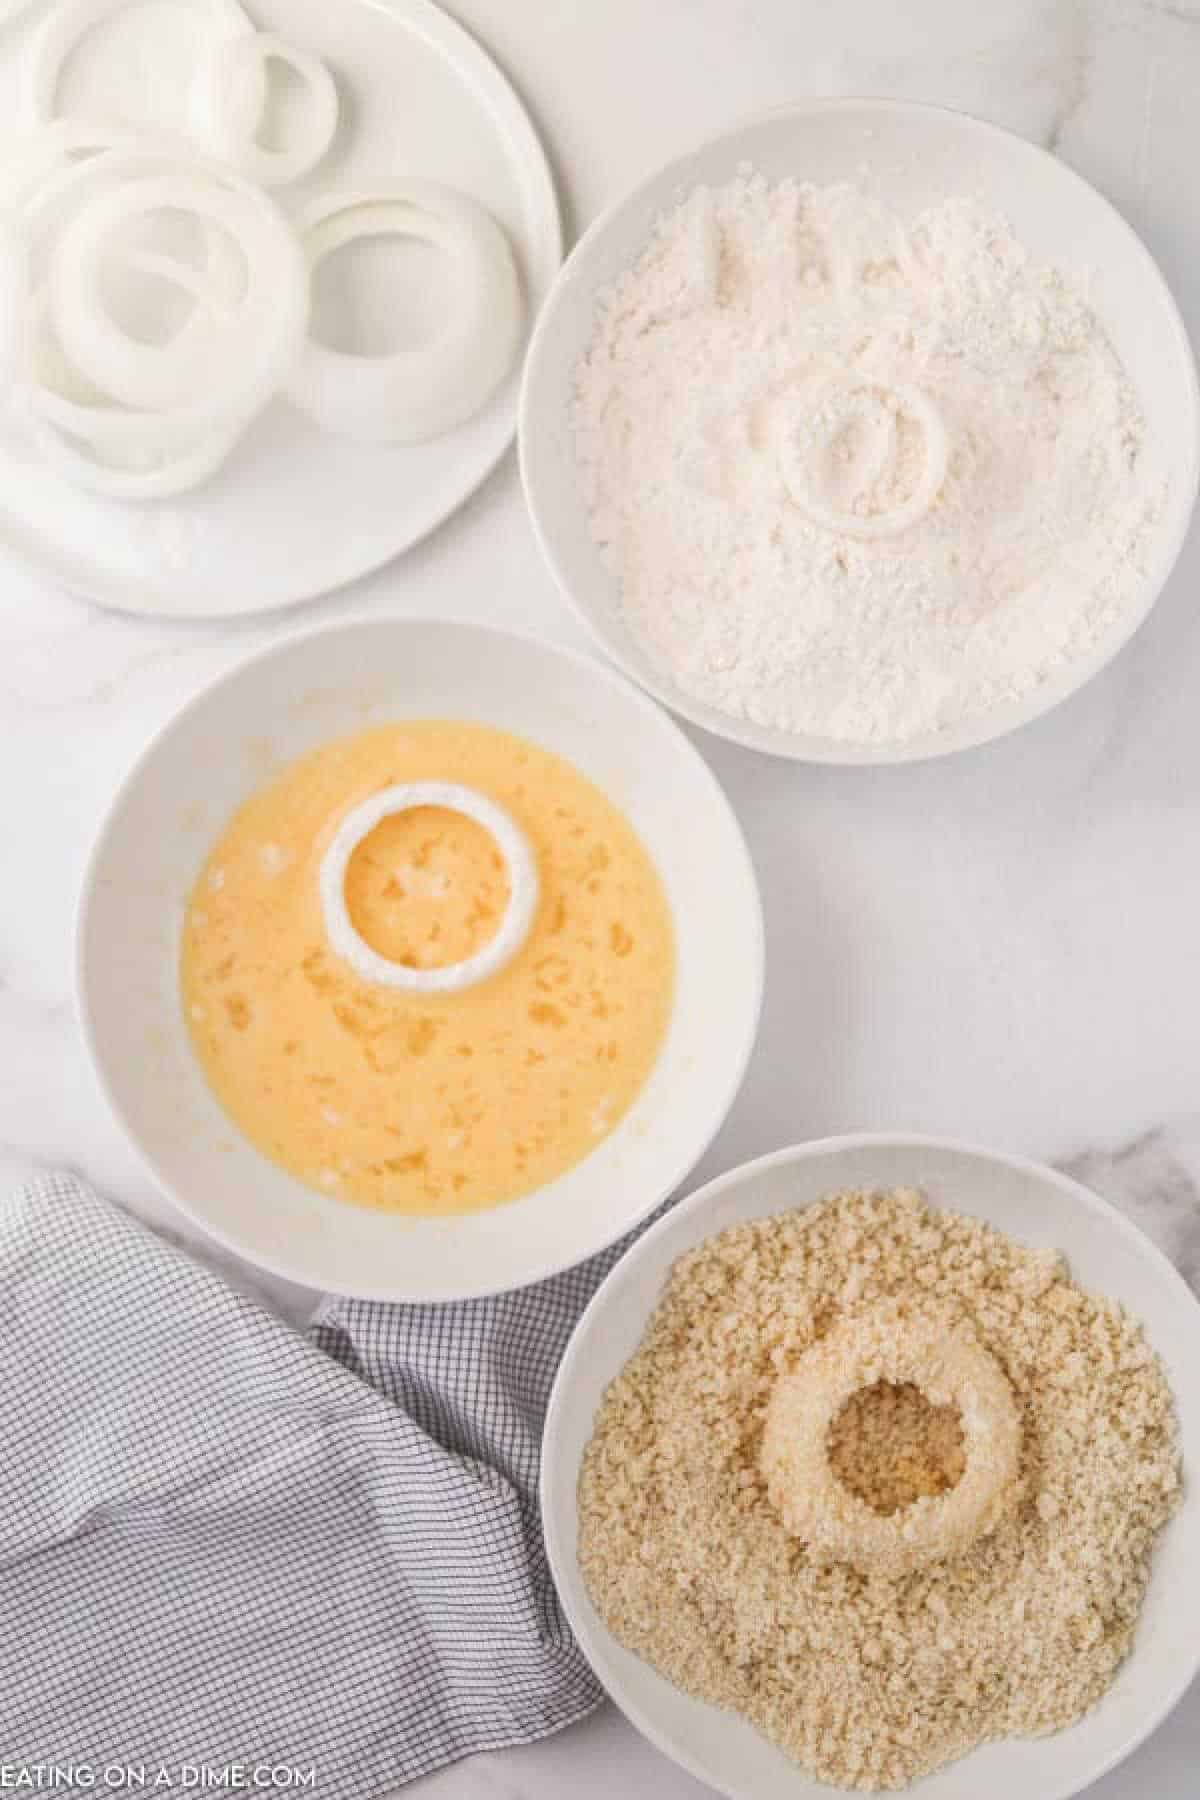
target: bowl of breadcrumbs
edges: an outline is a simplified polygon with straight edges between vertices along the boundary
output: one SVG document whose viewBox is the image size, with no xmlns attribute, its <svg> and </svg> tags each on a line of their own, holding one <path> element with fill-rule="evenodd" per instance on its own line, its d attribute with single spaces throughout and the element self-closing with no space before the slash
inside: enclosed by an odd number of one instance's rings
<svg viewBox="0 0 1200 1800">
<path fill-rule="evenodd" d="M 1077 1182 L 1031 1163 L 928 1139 L 859 1137 L 811 1143 L 758 1160 L 711 1183 L 660 1220 L 615 1267 L 580 1323 L 560 1370 L 547 1421 L 541 1485 L 547 1544 L 563 1604 L 586 1655 L 612 1697 L 644 1735 L 693 1774 L 736 1800 L 799 1800 L 829 1787 L 877 1793 L 919 1785 L 929 1800 L 1068 1800 L 1130 1754 L 1181 1697 L 1200 1665 L 1200 1511 L 1190 1466 L 1200 1444 L 1200 1304 L 1175 1269 L 1136 1227 Z"/>
</svg>

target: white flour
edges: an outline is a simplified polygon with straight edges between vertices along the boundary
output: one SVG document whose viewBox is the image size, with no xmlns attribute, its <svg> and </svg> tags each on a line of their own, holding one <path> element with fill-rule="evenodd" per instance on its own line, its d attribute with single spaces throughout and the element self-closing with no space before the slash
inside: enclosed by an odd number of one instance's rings
<svg viewBox="0 0 1200 1800">
<path fill-rule="evenodd" d="M 593 533 L 619 583 L 628 624 L 647 651 L 684 691 L 728 714 L 774 727 L 868 745 L 904 740 L 950 726 L 1020 697 L 1101 642 L 1136 588 L 1161 489 L 1141 473 L 1142 423 L 1136 398 L 1104 333 L 1078 290 L 1057 271 L 1034 262 L 1004 223 L 963 198 L 944 201 L 905 226 L 852 187 L 819 188 L 746 175 L 717 190 L 699 189 L 662 221 L 637 265 L 602 299 L 594 339 L 578 371 L 574 429 Z"/>
</svg>

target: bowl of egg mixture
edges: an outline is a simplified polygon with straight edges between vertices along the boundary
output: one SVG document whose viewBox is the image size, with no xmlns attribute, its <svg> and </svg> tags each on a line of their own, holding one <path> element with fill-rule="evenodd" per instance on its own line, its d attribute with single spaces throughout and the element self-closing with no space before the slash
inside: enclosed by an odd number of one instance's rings
<svg viewBox="0 0 1200 1800">
<path fill-rule="evenodd" d="M 111 1106 L 163 1192 L 214 1239 L 268 1271 L 326 1291 L 393 1300 L 438 1301 L 503 1291 L 550 1275 L 606 1247 L 654 1210 L 701 1156 L 737 1093 L 756 1034 L 763 980 L 763 931 L 755 876 L 737 821 L 707 765 L 657 706 L 595 662 L 525 637 L 448 620 L 376 620 L 305 634 L 246 662 L 191 701 L 154 740 L 128 776 L 101 831 L 84 884 L 78 924 L 78 1004 L 93 1063 Z"/>
</svg>

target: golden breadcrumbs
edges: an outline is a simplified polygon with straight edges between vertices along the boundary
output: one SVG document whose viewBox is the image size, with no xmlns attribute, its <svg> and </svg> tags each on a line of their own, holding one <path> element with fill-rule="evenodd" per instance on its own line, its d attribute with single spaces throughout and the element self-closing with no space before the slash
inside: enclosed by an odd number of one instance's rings
<svg viewBox="0 0 1200 1800">
<path fill-rule="evenodd" d="M 835 1194 L 812 1207 L 729 1229 L 678 1260 L 639 1350 L 606 1392 L 583 1463 L 579 1491 L 580 1565 L 594 1604 L 616 1637 L 689 1693 L 741 1713 L 823 1782 L 869 1790 L 900 1787 L 990 1739 L 1047 1733 L 1072 1723 L 1106 1691 L 1131 1644 L 1156 1536 L 1179 1500 L 1180 1479 L 1173 1404 L 1165 1375 L 1137 1323 L 1117 1305 L 1076 1288 L 1057 1254 L 1027 1249 L 976 1220 L 931 1210 L 918 1193 Z M 775 1381 L 831 1330 L 885 1303 L 911 1315 L 957 1316 L 1005 1371 L 1021 1416 L 1019 1497 L 993 1530 L 956 1556 L 893 1579 L 811 1557 L 776 1515 L 759 1466 L 765 1415 Z M 835 1472 L 879 1514 L 937 1505 L 964 1475 L 959 1422 L 906 1388 L 876 1381 L 836 1417 L 827 1447 Z M 881 1456 L 880 1433 L 891 1436 L 891 1457 Z"/>
<path fill-rule="evenodd" d="M 922 1497 L 935 1497 L 953 1488 L 961 1478 L 965 1465 L 960 1414 L 951 1405 L 932 1406 L 913 1383 L 893 1384 L 882 1380 L 850 1397 L 836 1418 L 829 1434 L 828 1458 L 835 1475 L 849 1491 L 888 1516 Z"/>
</svg>

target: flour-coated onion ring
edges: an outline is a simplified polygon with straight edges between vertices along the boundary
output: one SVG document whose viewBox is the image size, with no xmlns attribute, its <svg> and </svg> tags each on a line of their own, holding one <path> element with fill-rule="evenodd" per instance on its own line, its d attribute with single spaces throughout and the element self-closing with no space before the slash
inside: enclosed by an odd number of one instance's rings
<svg viewBox="0 0 1200 1800">
<path fill-rule="evenodd" d="M 457 296 L 448 321 L 433 342 L 381 356 L 356 355 L 332 349 L 308 338 L 287 386 L 288 398 L 327 430 L 358 441 L 415 444 L 444 434 L 475 415 L 512 368 L 520 346 L 524 314 L 519 278 L 507 237 L 484 207 L 458 191 L 429 181 L 403 181 L 319 196 L 299 218 L 308 257 L 313 266 L 337 249 L 361 238 L 391 235 L 417 237 L 450 254 L 458 268 Z"/>
<path fill-rule="evenodd" d="M 308 316 L 308 287 L 302 255 L 288 222 L 264 193 L 236 177 L 198 172 L 137 177 L 101 190 L 80 207 L 58 235 L 49 265 L 50 306 L 54 327 L 67 356 L 102 392 L 130 407 L 154 410 L 207 402 L 213 411 L 244 415 L 266 403 L 291 366 L 302 343 Z M 112 231 L 133 218 L 167 209 L 188 213 L 229 233 L 246 265 L 246 288 L 242 304 L 224 325 L 214 319 L 203 343 L 149 345 L 127 335 L 105 312 L 99 288 L 102 257 Z"/>
<path fill-rule="evenodd" d="M 58 90 L 63 69 L 79 42 L 93 29 L 128 9 L 136 0 L 60 0 L 45 15 L 27 47 L 22 68 L 22 104 L 27 124 L 46 124 L 57 117 Z M 254 28 L 236 0 L 193 0 L 210 15 L 213 27 L 218 36 L 249 34 Z"/>
<path fill-rule="evenodd" d="M 475 790 L 455 784 L 429 781 L 391 786 L 355 807 L 343 820 L 323 857 L 318 878 L 326 933 L 331 946 L 366 982 L 419 993 L 459 991 L 484 981 L 502 969 L 520 949 L 529 932 L 538 905 L 540 886 L 535 855 L 523 831 L 504 810 Z M 351 857 L 363 841 L 385 818 L 421 807 L 439 807 L 473 819 L 493 838 L 508 868 L 510 900 L 498 931 L 480 951 L 456 964 L 419 970 L 390 960 L 374 950 L 354 927 L 344 893 Z"/>
<path fill-rule="evenodd" d="M 27 364 L 29 340 L 30 264 L 28 239 L 19 222 L 0 213 L 0 399 L 8 399 L 20 382 Z"/>
<path fill-rule="evenodd" d="M 1004 1371 L 966 1321 L 937 1317 L 905 1318 L 896 1307 L 885 1304 L 839 1323 L 776 1382 L 769 1402 L 761 1450 L 761 1465 L 769 1496 L 789 1533 L 802 1540 L 815 1560 L 848 1563 L 866 1573 L 896 1579 L 928 1564 L 958 1555 L 996 1527 L 1018 1502 L 1021 1426 L 1014 1395 Z M 829 1433 L 844 1404 L 857 1392 L 881 1382 L 915 1385 L 933 1404 L 956 1406 L 961 1418 L 966 1465 L 958 1485 L 938 1496 L 923 1496 L 888 1516 L 877 1512 L 836 1477 L 829 1460 Z"/>
<path fill-rule="evenodd" d="M 268 188 L 299 180 L 317 166 L 330 148 L 338 127 L 340 108 L 337 86 L 329 69 L 320 57 L 269 33 L 228 36 L 214 51 L 201 87 L 203 114 L 214 147 L 250 178 Z M 307 126 L 292 145 L 276 151 L 255 142 L 267 90 L 266 68 L 272 60 L 283 63 L 297 75 L 308 91 Z"/>
<path fill-rule="evenodd" d="M 800 397 L 805 410 L 794 428 L 784 434 L 778 448 L 779 470 L 790 499 L 805 516 L 822 528 L 866 542 L 896 535 L 928 514 L 946 479 L 949 451 L 945 426 L 934 404 L 914 386 L 885 384 L 863 377 L 846 376 L 816 384 Z M 886 512 L 870 514 L 831 506 L 813 489 L 809 466 L 812 456 L 829 445 L 841 425 L 862 413 L 866 395 L 886 387 L 900 412 L 914 419 L 921 426 L 925 459 L 920 479 L 906 501 Z"/>
</svg>

